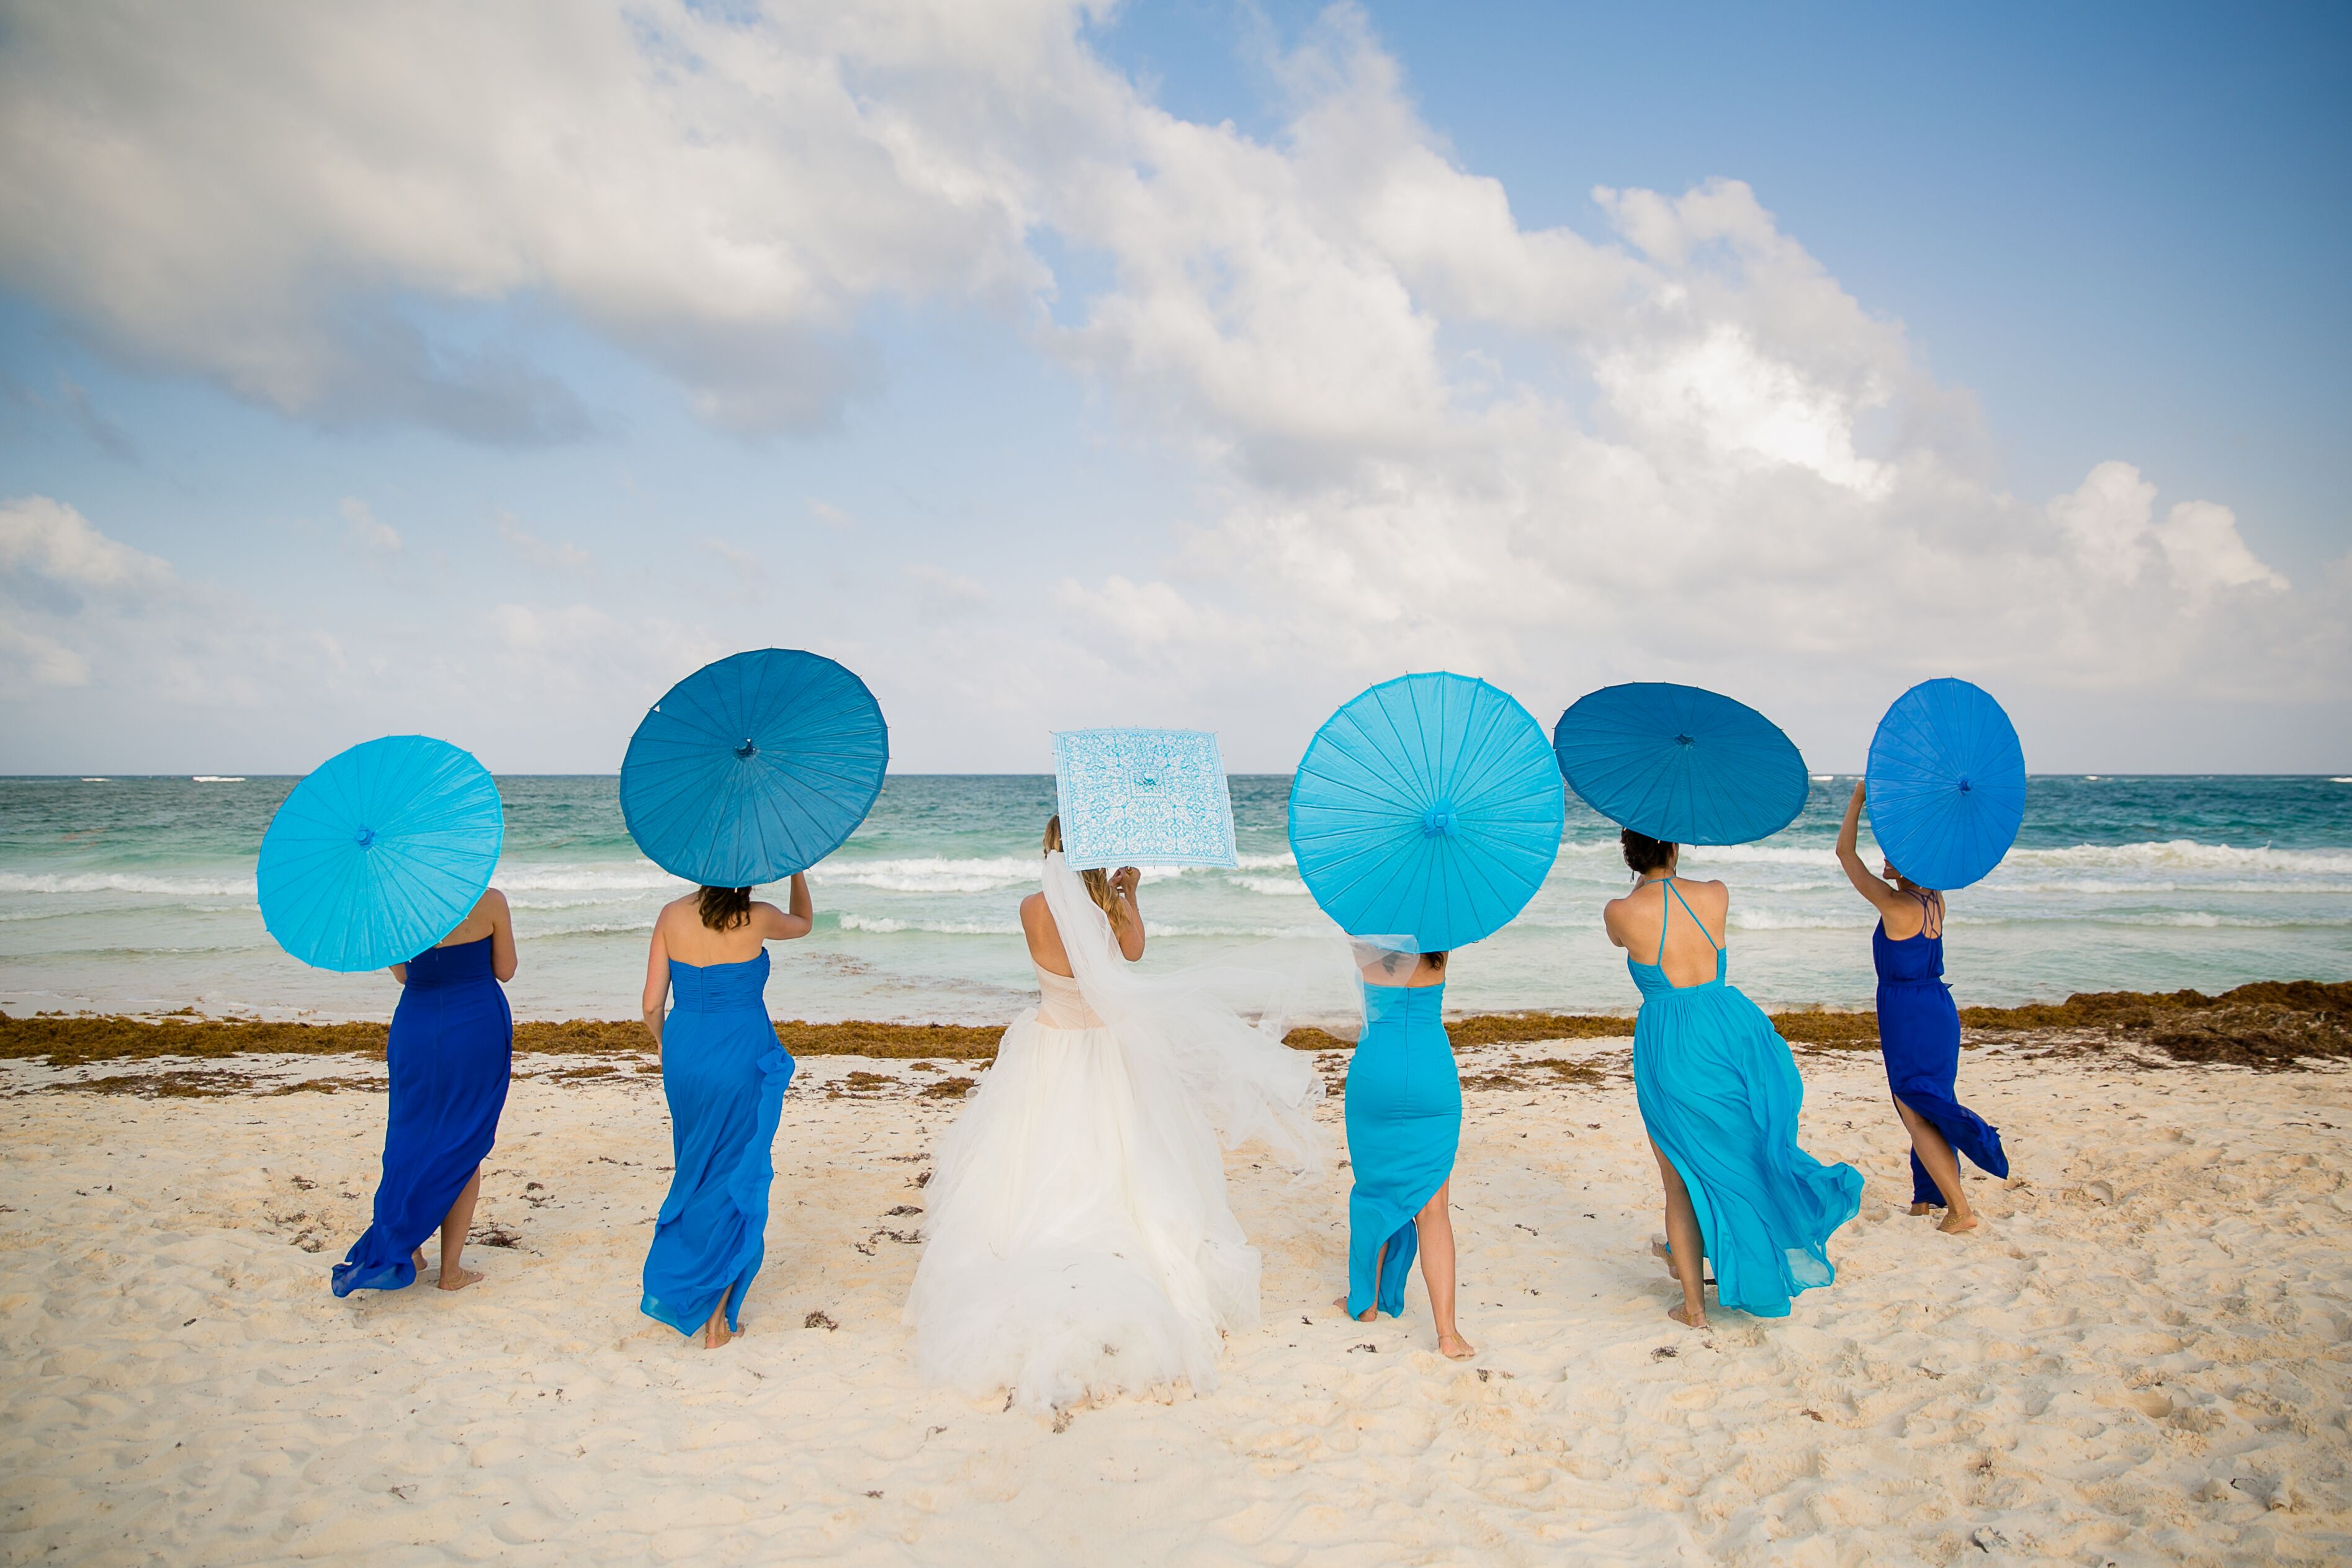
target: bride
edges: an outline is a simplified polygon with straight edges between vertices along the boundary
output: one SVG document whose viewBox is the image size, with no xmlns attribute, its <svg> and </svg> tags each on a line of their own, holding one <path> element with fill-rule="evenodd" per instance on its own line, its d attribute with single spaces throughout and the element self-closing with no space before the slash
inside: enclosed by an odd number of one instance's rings
<svg viewBox="0 0 2352 1568">
<path fill-rule="evenodd" d="M 1197 1393 L 1213 1390 L 1223 1333 L 1258 1323 L 1259 1259 L 1227 1206 L 1222 1148 L 1261 1138 L 1294 1171 L 1316 1169 L 1323 1152 L 1310 1113 L 1323 1088 L 1307 1058 L 1283 1046 L 1285 1008 L 1320 969 L 1347 974 L 1343 948 L 1279 963 L 1260 947 L 1240 959 L 1159 977 L 1129 971 L 1146 946 L 1136 870 L 1073 872 L 1064 862 L 1058 816 L 1046 823 L 1042 887 L 1020 909 L 1042 1001 L 1013 1020 L 980 1087 L 940 1142 L 929 1185 L 924 1249 L 906 1310 L 924 1379 L 1043 1413 L 1099 1397 L 1188 1382 Z"/>
</svg>

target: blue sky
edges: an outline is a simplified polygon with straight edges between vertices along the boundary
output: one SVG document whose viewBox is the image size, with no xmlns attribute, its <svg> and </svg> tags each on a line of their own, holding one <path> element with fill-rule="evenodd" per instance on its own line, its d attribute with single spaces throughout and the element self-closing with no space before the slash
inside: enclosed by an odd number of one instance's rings
<svg viewBox="0 0 2352 1568">
<path fill-rule="evenodd" d="M 1133 5 L 1108 13 L 1012 0 L 997 7 L 876 6 L 853 26 L 820 12 L 353 10 L 278 28 L 258 10 L 194 32 L 169 15 L 18 14 L 0 46 L 0 599 L 5 771 L 297 770 L 370 734 L 445 733 L 508 771 L 612 767 L 642 708 L 701 659 L 769 643 L 828 651 L 868 676 L 908 768 L 1043 769 L 1049 728 L 1124 721 L 1216 727 L 1236 767 L 1286 768 L 1328 708 L 1374 679 L 1439 664 L 1488 675 L 1545 718 L 1606 679 L 1692 679 L 1765 706 L 1824 768 L 1853 766 L 1885 701 L 1925 674 L 1969 674 L 2011 703 L 2035 766 L 2113 771 L 2352 768 L 2352 529 L 2343 442 L 2352 25 L 2341 8 L 1677 8 Z"/>
</svg>

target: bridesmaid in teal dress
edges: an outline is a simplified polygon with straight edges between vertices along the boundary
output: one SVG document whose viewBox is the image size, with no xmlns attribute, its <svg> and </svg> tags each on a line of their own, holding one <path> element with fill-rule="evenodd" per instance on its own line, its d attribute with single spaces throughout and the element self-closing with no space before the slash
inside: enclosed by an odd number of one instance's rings
<svg viewBox="0 0 2352 1568">
<path fill-rule="evenodd" d="M 1796 1133 L 1803 1090 L 1788 1046 L 1752 1001 L 1727 983 L 1727 952 L 1717 933 L 1725 929 L 1730 894 L 1723 883 L 1676 878 L 1678 846 L 1625 830 L 1622 836 L 1627 863 L 1640 880 L 1631 894 L 1606 905 L 1603 924 L 1613 945 L 1628 949 L 1628 968 L 1643 996 L 1633 1050 L 1637 1101 L 1664 1185 L 1669 1263 L 1685 1298 L 1669 1314 L 1692 1327 L 1705 1326 L 1703 1260 L 1713 1263 L 1720 1304 L 1763 1317 L 1787 1316 L 1792 1296 L 1834 1279 L 1825 1250 L 1827 1239 L 1858 1211 L 1864 1178 L 1847 1164 L 1822 1165 L 1798 1145 Z"/>
<path fill-rule="evenodd" d="M 738 1330 L 743 1300 L 762 1262 L 772 1166 L 771 1151 L 794 1062 L 782 1049 L 764 1006 L 764 988 L 770 967 L 765 943 L 803 937 L 813 926 L 813 909 L 803 876 L 792 877 L 789 911 L 751 898 L 749 888 L 708 888 L 667 904 L 656 920 L 643 1001 L 644 1019 L 660 1057 L 664 1092 L 673 1121 L 674 1174 L 643 1271 L 641 1312 L 713 1349 L 725 1344 Z"/>
<path fill-rule="evenodd" d="M 1401 1316 L 1406 1277 L 1417 1253 L 1430 1298 L 1439 1352 L 1451 1359 L 1467 1359 L 1476 1353 L 1457 1331 L 1455 1317 L 1456 1256 L 1449 1209 L 1450 1176 L 1458 1146 L 1462 1106 L 1458 1072 L 1441 1016 L 1447 955 L 1385 952 L 1362 965 L 1366 1020 L 1346 1077 L 1344 1113 L 1352 1182 L 1349 1201 L 1349 1293 L 1335 1302 L 1356 1320 L 1370 1322 L 1380 1311 Z"/>
</svg>

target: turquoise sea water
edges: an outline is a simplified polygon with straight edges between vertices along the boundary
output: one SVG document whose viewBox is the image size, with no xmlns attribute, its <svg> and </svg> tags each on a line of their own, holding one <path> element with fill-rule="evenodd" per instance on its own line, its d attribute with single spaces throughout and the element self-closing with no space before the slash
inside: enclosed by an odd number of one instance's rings
<svg viewBox="0 0 2352 1568">
<path fill-rule="evenodd" d="M 2089 989 L 2219 989 L 2254 978 L 2352 978 L 2352 780 L 2320 778 L 2091 778 L 2036 777 L 2020 843 L 1992 878 L 1951 898 L 1950 977 L 1962 1002 L 2007 1003 Z M 326 975 L 282 955 L 262 927 L 253 891 L 254 854 L 292 778 L 60 779 L 0 779 L 0 1009 L 171 1010 L 335 1018 L 388 1018 L 396 989 L 388 977 Z M 895 777 L 852 841 L 812 874 L 820 919 L 811 938 L 776 947 L 770 1009 L 784 1018 L 1001 1021 L 1032 994 L 1015 905 L 1034 884 L 1037 838 L 1053 802 L 1050 777 Z M 499 881 L 515 904 L 523 961 L 510 994 L 523 1017 L 635 1017 L 653 914 L 684 888 L 640 857 L 623 831 L 614 777 L 501 779 L 509 828 Z M 1687 853 L 1685 872 L 1731 883 L 1732 978 L 1765 1004 L 1868 1005 L 1870 911 L 1843 882 L 1830 850 L 1852 778 L 1818 779 L 1801 821 L 1764 843 Z M 1449 1010 L 1630 1011 L 1635 999 L 1620 955 L 1601 934 L 1598 907 L 1627 883 L 1612 830 L 1571 798 L 1559 864 L 1517 924 L 1458 956 L 1447 997 Z M 1181 964 L 1241 942 L 1325 929 L 1288 857 L 1284 832 L 1286 777 L 1234 778 L 1240 868 L 1150 875 L 1142 893 L 1154 966 Z"/>
</svg>

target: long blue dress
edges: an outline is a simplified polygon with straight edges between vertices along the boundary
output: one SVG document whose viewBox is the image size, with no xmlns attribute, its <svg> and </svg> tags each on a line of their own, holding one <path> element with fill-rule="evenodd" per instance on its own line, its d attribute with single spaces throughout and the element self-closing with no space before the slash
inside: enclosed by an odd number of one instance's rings
<svg viewBox="0 0 2352 1568">
<path fill-rule="evenodd" d="M 1442 1020 L 1443 984 L 1416 988 L 1365 985 L 1366 1023 L 1346 1074 L 1344 1122 L 1353 1180 L 1349 1197 L 1349 1312 L 1356 1317 L 1374 1306 L 1394 1317 L 1401 1313 L 1406 1276 L 1418 1249 L 1413 1219 L 1449 1178 L 1458 1146 L 1463 1107 L 1458 1071 Z"/>
<path fill-rule="evenodd" d="M 389 1112 L 379 1186 L 374 1196 L 372 1225 L 332 1271 L 331 1288 L 339 1298 L 360 1289 L 404 1289 L 416 1279 L 412 1254 L 438 1227 L 494 1144 L 510 1076 L 512 1022 L 505 993 L 491 971 L 491 937 L 430 949 L 411 959 L 387 1040 Z"/>
<path fill-rule="evenodd" d="M 1678 903 L 1717 950 L 1717 974 L 1707 982 L 1677 988 L 1664 973 L 1664 929 L 1663 919 L 1658 960 L 1645 965 L 1628 955 L 1628 968 L 1643 997 L 1634 1033 L 1633 1060 L 1637 1101 L 1648 1134 L 1672 1162 L 1688 1190 L 1723 1304 L 1762 1317 L 1786 1316 L 1793 1295 L 1835 1279 L 1824 1248 L 1829 1236 L 1857 1213 L 1864 1178 L 1848 1164 L 1822 1165 L 1800 1147 L 1795 1135 L 1804 1091 L 1788 1046 L 1752 1001 L 1727 983 L 1727 952 L 1696 919 L 1670 879 L 1661 879 L 1664 919 Z"/>
<path fill-rule="evenodd" d="M 1889 940 L 1882 920 L 1873 934 L 1873 956 L 1878 977 L 1876 1006 L 1882 1053 L 1892 1094 L 1936 1126 L 1952 1146 L 1992 1176 L 2006 1177 L 2010 1166 L 1996 1129 L 1957 1101 L 1955 1084 L 1960 1041 L 1960 1023 L 1948 987 L 1943 980 L 1943 937 L 1920 934 L 1901 941 Z M 1915 1203 L 1945 1207 L 1946 1200 L 1914 1152 L 1910 1157 Z"/>
<path fill-rule="evenodd" d="M 664 1090 L 673 1125 L 674 1174 L 643 1270 L 641 1312 L 688 1336 L 700 1332 L 725 1291 L 729 1328 L 738 1328 L 744 1298 L 761 1264 L 772 1170 L 772 1149 L 794 1061 L 781 1047 L 762 999 L 771 965 L 765 950 L 748 961 L 703 967 L 669 961 L 672 1008 L 662 1030 L 661 1063 Z"/>
</svg>

